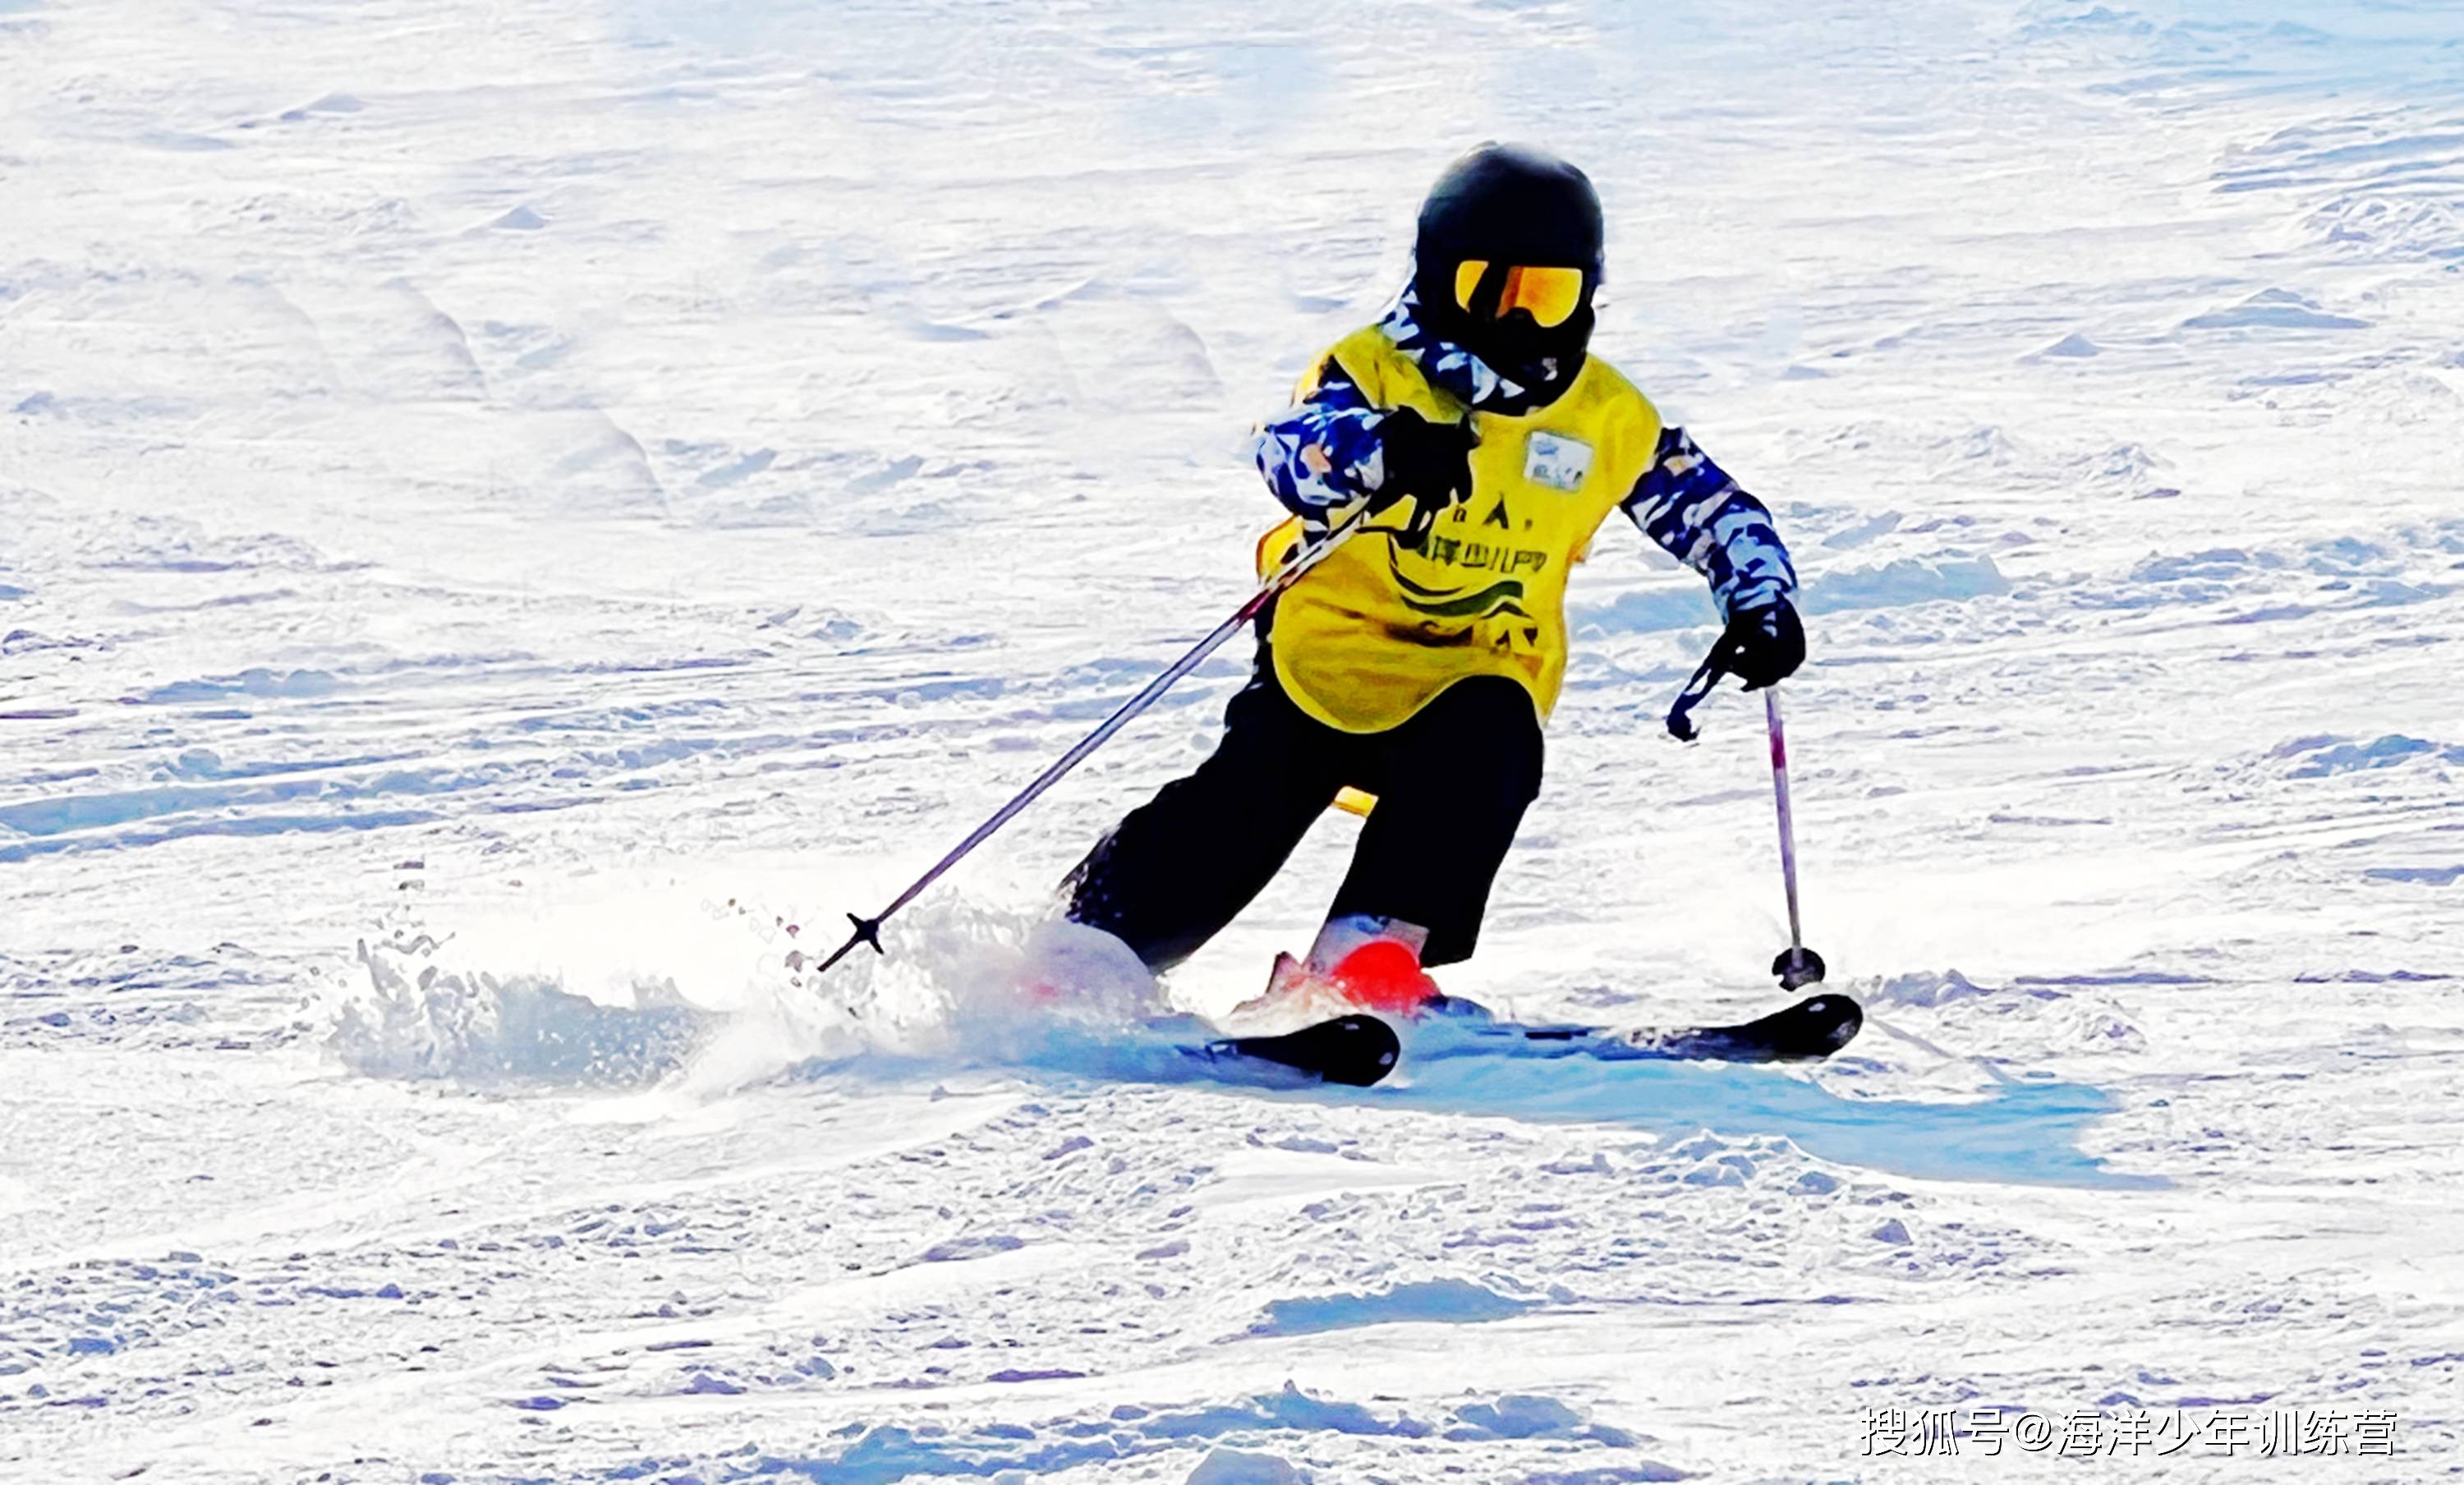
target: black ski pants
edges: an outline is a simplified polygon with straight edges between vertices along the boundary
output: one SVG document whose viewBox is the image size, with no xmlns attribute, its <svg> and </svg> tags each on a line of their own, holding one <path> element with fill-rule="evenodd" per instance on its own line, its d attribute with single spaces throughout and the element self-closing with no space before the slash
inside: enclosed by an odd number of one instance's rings
<svg viewBox="0 0 2464 1485">
<path fill-rule="evenodd" d="M 1328 916 L 1373 913 L 1428 928 L 1423 963 L 1435 966 L 1471 956 L 1493 879 L 1542 778 L 1543 740 L 1532 698 L 1521 684 L 1498 676 L 1458 681 L 1405 722 L 1383 733 L 1352 734 L 1325 725 L 1304 713 L 1285 693 L 1263 648 L 1257 675 L 1227 705 L 1225 734 L 1212 757 L 1127 816 L 1070 875 L 1068 917 L 1122 938 L 1151 968 L 1160 970 L 1189 956 L 1233 920 L 1270 880 L 1344 785 L 1377 796 Z"/>
</svg>

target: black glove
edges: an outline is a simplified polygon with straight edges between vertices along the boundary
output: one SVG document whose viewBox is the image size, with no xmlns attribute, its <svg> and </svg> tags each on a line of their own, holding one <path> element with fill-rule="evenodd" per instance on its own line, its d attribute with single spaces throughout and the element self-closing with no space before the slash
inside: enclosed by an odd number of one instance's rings
<svg viewBox="0 0 2464 1485">
<path fill-rule="evenodd" d="M 1741 613 L 1731 619 L 1722 638 L 1726 671 L 1743 680 L 1748 691 L 1772 685 L 1796 672 L 1805 660 L 1806 645 L 1802 624 L 1792 605 L 1784 598 L 1772 606 Z"/>
<path fill-rule="evenodd" d="M 1467 422 L 1430 423 L 1413 409 L 1392 410 L 1379 421 L 1376 432 L 1382 450 L 1382 481 L 1369 498 L 1371 514 L 1380 513 L 1407 495 L 1415 499 L 1414 519 L 1397 540 L 1409 549 L 1419 546 L 1441 512 L 1471 497 L 1472 479 L 1468 456 L 1477 441 Z"/>
</svg>

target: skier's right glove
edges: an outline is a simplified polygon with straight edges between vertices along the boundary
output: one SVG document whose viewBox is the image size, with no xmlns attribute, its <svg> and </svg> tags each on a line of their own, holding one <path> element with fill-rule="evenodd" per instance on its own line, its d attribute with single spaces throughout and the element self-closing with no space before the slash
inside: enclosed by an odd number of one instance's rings
<svg viewBox="0 0 2464 1485">
<path fill-rule="evenodd" d="M 1379 514 L 1408 495 L 1415 502 L 1414 516 L 1395 540 L 1409 550 L 1420 546 L 1441 512 L 1470 498 L 1472 486 L 1469 454 L 1478 441 L 1467 422 L 1432 423 L 1407 407 L 1386 413 L 1375 429 L 1381 447 L 1382 478 L 1369 498 L 1371 514 Z"/>
</svg>

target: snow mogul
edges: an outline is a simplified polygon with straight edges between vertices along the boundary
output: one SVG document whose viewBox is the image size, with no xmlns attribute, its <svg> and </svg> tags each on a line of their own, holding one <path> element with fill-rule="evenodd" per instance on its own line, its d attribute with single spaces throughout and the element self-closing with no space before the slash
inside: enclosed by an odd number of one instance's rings
<svg viewBox="0 0 2464 1485">
<path fill-rule="evenodd" d="M 1419 209 L 1411 277 L 1381 320 L 1336 342 L 1301 380 L 1293 407 L 1262 425 L 1253 446 L 1260 473 L 1290 515 L 1259 543 L 1262 575 L 1365 504 L 1370 523 L 1290 586 L 1260 619 L 1256 675 L 1226 707 L 1224 735 L 1211 758 L 1132 812 L 1069 874 L 1067 917 L 1118 938 L 1156 973 L 1192 955 L 1257 896 L 1331 802 L 1374 796 L 1347 875 L 1305 960 L 1278 957 L 1269 995 L 1317 985 L 1362 1008 L 1411 1013 L 1439 993 L 1426 971 L 1473 954 L 1493 880 L 1543 778 L 1543 732 L 1567 667 L 1566 578 L 1613 510 L 1706 579 L 1726 621 L 1720 653 L 1727 669 L 1755 690 L 1793 674 L 1805 656 L 1794 572 L 1767 508 L 1736 484 L 1613 366 L 1589 351 L 1603 267 L 1603 210 L 1585 173 L 1538 148 L 1485 143 L 1447 166 Z"/>
</svg>

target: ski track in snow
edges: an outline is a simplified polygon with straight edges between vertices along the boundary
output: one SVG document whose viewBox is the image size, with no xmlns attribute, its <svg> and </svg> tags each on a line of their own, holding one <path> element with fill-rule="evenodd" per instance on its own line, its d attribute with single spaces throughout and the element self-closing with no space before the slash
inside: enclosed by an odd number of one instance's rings
<svg viewBox="0 0 2464 1485">
<path fill-rule="evenodd" d="M 0 0 L 0 1437 L 9 1480 L 1050 1480 L 1628 1482 L 2072 1477 L 2420 1481 L 2464 1472 L 2464 1289 L 2453 1274 L 2464 957 L 2464 18 L 2441 0 L 1738 6 L 1053 7 L 118 4 Z M 1366 1096 L 1211 1086 L 1086 1019 L 1005 1013 L 995 986 L 1054 879 L 1128 804 L 1203 755 L 1246 657 L 1227 651 L 820 987 L 799 970 L 1235 603 L 1269 506 L 1237 450 L 1312 352 L 1383 303 L 1419 191 L 1451 153 L 1487 135 L 1542 140 L 1593 169 L 1612 219 L 1600 345 L 1776 510 L 1803 568 L 1815 663 L 1789 690 L 1812 940 L 1872 1015 L 1863 1038 L 1820 1070 L 1432 1062 Z M 1692 1024 L 1768 1009 L 1779 910 L 1757 726 L 1732 696 L 1682 750 L 1658 717 L 1712 634 L 1700 584 L 1613 526 L 1571 596 L 1577 644 L 1550 772 L 1459 991 L 1532 1017 Z M 2395 1460 L 1865 1458 L 1862 1407 L 2389 1408 L 2402 1419 Z M 1331 819 L 1252 911 L 1167 986 L 1179 1007 L 1221 1013 L 1314 926 L 1350 832 Z"/>
</svg>

